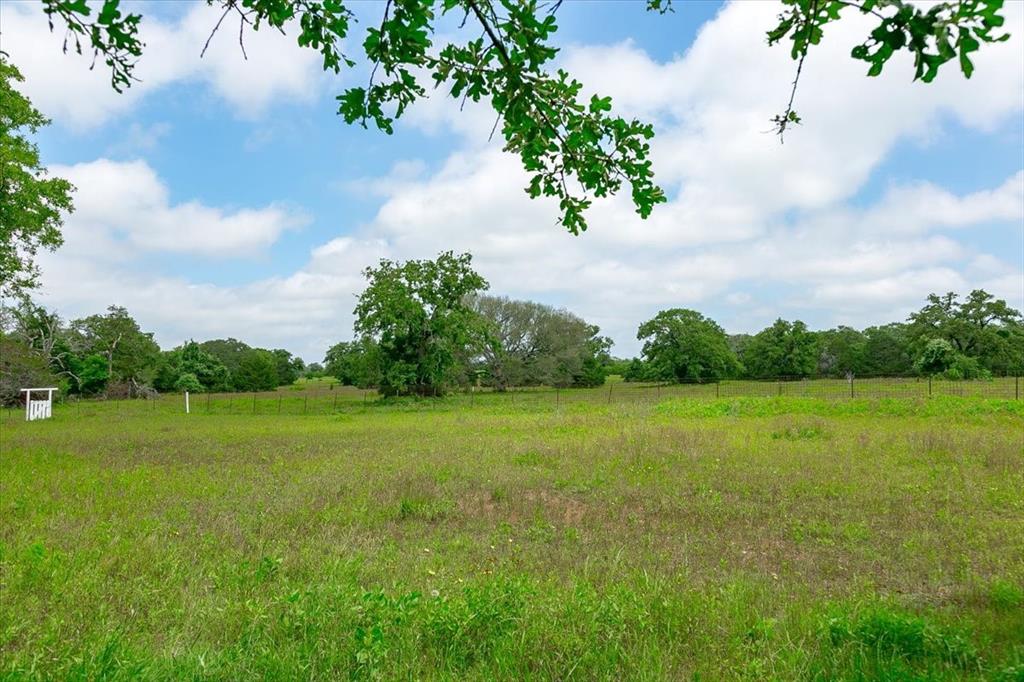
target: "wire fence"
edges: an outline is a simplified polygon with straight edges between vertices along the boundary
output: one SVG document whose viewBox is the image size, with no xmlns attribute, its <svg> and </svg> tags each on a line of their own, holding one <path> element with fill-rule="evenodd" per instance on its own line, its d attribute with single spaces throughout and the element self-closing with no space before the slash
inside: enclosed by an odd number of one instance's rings
<svg viewBox="0 0 1024 682">
<path fill-rule="evenodd" d="M 501 391 L 477 387 L 466 387 L 450 393 L 443 398 L 399 399 L 398 404 L 408 409 L 469 408 L 477 406 L 539 408 L 578 404 L 613 404 L 652 403 L 675 398 L 698 399 L 719 399 L 781 397 L 813 398 L 825 400 L 868 399 L 925 399 L 938 396 L 991 399 L 1022 400 L 1022 377 L 1001 377 L 988 380 L 951 380 L 923 377 L 804 378 L 782 377 L 768 380 L 726 380 L 718 382 L 640 383 L 612 381 L 595 388 L 521 387 Z M 286 387 L 275 391 L 251 393 L 202 393 L 189 395 L 189 413 L 196 415 L 239 415 L 262 416 L 291 415 L 331 415 L 387 404 L 375 390 L 335 385 L 322 384 Z M 183 394 L 163 394 L 154 398 L 127 400 L 82 399 L 64 396 L 55 399 L 54 417 L 63 419 L 79 417 L 122 418 L 136 416 L 186 413 Z M 25 420 L 24 406 L 4 409 L 3 423 Z"/>
</svg>

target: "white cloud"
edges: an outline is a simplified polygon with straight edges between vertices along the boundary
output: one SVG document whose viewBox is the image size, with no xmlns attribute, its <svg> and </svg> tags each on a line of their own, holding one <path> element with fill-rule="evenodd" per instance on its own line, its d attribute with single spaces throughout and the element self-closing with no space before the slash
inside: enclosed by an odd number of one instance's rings
<svg viewBox="0 0 1024 682">
<path fill-rule="evenodd" d="M 709 312 L 731 331 L 751 330 L 778 315 L 835 323 L 864 324 L 900 319 L 930 292 L 984 287 L 1024 308 L 1024 272 L 1013 254 L 990 254 L 962 239 L 974 225 L 1006 227 L 1007 242 L 1017 240 L 1024 213 L 1024 171 L 991 189 L 964 195 L 924 182 L 893 186 L 869 207 L 849 203 L 900 140 L 927 140 L 949 120 L 982 132 L 1020 115 L 1024 102 L 1024 5 L 1007 5 L 1013 41 L 982 48 L 974 78 L 968 83 L 949 65 L 933 85 L 910 84 L 911 66 L 895 59 L 880 79 L 865 79 L 863 65 L 848 58 L 850 45 L 865 29 L 856 20 L 835 26 L 808 60 L 796 105 L 806 123 L 790 132 L 784 145 L 764 130 L 785 101 L 794 66 L 785 50 L 763 46 L 763 33 L 778 10 L 768 3 L 731 3 L 703 29 L 686 54 L 660 64 L 631 44 L 568 49 L 564 62 L 593 90 L 614 95 L 619 111 L 655 118 L 659 126 L 654 145 L 655 168 L 673 198 L 645 222 L 636 217 L 626 196 L 598 202 L 589 215 L 591 230 L 576 238 L 555 227 L 556 207 L 551 201 L 530 201 L 522 190 L 527 180 L 517 160 L 485 141 L 493 120 L 477 109 L 459 118 L 458 103 L 436 96 L 408 121 L 425 129 L 454 129 L 465 137 L 465 144 L 432 173 L 420 162 L 398 163 L 389 175 L 349 185 L 347 189 L 382 196 L 382 206 L 368 225 L 314 249 L 308 263 L 294 274 L 230 288 L 98 267 L 82 245 L 52 257 L 71 264 L 60 274 L 48 267 L 43 278 L 52 301 L 80 313 L 114 301 L 126 304 L 168 344 L 188 337 L 238 335 L 264 345 L 285 345 L 313 361 L 332 342 L 349 336 L 355 294 L 362 288 L 361 269 L 381 257 L 424 258 L 443 250 L 469 250 L 496 292 L 565 305 L 597 324 L 619 342 L 617 353 L 635 353 L 635 325 L 664 306 L 690 306 Z M 265 221 L 254 228 L 244 210 L 232 213 L 188 203 L 170 207 L 157 179 L 140 168 L 122 181 L 108 180 L 98 167 L 91 199 L 79 192 L 86 215 L 99 214 L 113 248 L 174 249 L 176 244 L 211 241 L 193 251 L 214 254 L 248 237 L 250 249 L 264 248 L 288 226 L 271 206 L 257 211 Z M 130 219 L 104 212 L 115 199 L 111 186 Z M 173 230 L 184 223 L 206 225 L 183 236 Z M 151 212 L 164 217 L 136 221 Z"/>
<path fill-rule="evenodd" d="M 64 251 L 72 251 L 77 256 L 88 254 L 97 259 L 121 258 L 130 250 L 187 253 L 220 258 L 234 258 L 258 254 L 275 242 L 284 231 L 302 226 L 307 220 L 295 212 L 276 205 L 255 209 L 224 210 L 194 201 L 171 204 L 167 187 L 145 161 L 118 162 L 102 159 L 93 162 L 50 168 L 53 174 L 67 179 L 77 188 L 74 197 L 76 211 L 67 219 Z"/>
<path fill-rule="evenodd" d="M 227 19 L 202 60 L 200 51 L 221 13 L 204 3 L 195 3 L 177 22 L 167 23 L 144 13 L 139 35 L 146 46 L 134 72 L 139 81 L 119 95 L 110 87 L 109 70 L 100 58 L 91 70 L 92 54 L 76 55 L 71 44 L 67 54 L 62 53 L 64 31 L 58 24 L 52 33 L 39 3 L 13 1 L 0 3 L 0 18 L 4 48 L 26 78 L 20 87 L 35 105 L 55 122 L 81 131 L 93 128 L 125 113 L 151 92 L 174 83 L 194 81 L 206 84 L 214 94 L 226 101 L 241 118 L 257 117 L 276 101 L 312 101 L 323 78 L 319 55 L 314 50 L 297 47 L 292 26 L 288 36 L 268 28 L 245 34 L 247 61 L 237 43 L 237 24 Z"/>
</svg>

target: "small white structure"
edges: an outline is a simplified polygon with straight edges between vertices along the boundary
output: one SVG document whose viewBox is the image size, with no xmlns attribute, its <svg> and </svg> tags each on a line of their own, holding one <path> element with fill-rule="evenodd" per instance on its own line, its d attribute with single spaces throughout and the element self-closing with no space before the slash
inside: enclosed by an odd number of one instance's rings
<svg viewBox="0 0 1024 682">
<path fill-rule="evenodd" d="M 26 394 L 26 421 L 30 421 L 49 418 L 52 416 L 52 398 L 53 394 L 58 388 L 49 387 L 47 388 L 34 388 L 22 389 L 21 392 Z M 39 393 L 46 392 L 46 399 L 33 400 L 32 397 L 33 392 Z"/>
</svg>

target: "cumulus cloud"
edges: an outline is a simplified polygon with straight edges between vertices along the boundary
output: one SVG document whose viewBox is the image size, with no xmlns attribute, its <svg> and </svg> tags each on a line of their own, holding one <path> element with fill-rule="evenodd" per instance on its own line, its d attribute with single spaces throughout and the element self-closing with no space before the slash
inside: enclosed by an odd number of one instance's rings
<svg viewBox="0 0 1024 682">
<path fill-rule="evenodd" d="M 204 3 L 194 3 L 177 22 L 168 22 L 146 15 L 140 25 L 140 37 L 146 46 L 134 72 L 139 81 L 119 95 L 110 86 L 109 71 L 100 58 L 91 70 L 92 54 L 77 55 L 70 46 L 67 54 L 62 54 L 63 31 L 59 24 L 51 33 L 39 2 L 0 2 L 0 20 L 4 49 L 26 78 L 21 87 L 38 108 L 59 123 L 81 131 L 94 128 L 131 109 L 148 94 L 173 83 L 194 82 L 204 83 L 214 94 L 227 102 L 241 118 L 259 117 L 275 100 L 308 101 L 314 99 L 323 76 L 319 56 L 314 50 L 297 48 L 294 27 L 285 35 L 270 29 L 246 33 L 247 61 L 235 40 L 224 31 L 214 37 L 204 58 L 200 58 L 201 49 L 221 13 Z"/>
<path fill-rule="evenodd" d="M 590 213 L 591 230 L 577 238 L 558 230 L 554 203 L 527 199 L 520 162 L 486 141 L 493 121 L 481 108 L 458 114 L 458 104 L 437 96 L 415 110 L 407 125 L 456 131 L 464 141 L 433 173 L 417 160 L 400 163 L 386 176 L 349 184 L 346 189 L 381 197 L 381 207 L 370 222 L 313 250 L 307 264 L 292 275 L 232 287 L 193 284 L 181 279 L 102 269 L 83 250 L 67 248 L 52 258 L 71 263 L 61 274 L 46 268 L 44 281 L 52 301 L 75 311 L 113 301 L 139 306 L 163 343 L 176 343 L 190 335 L 240 335 L 257 343 L 288 346 L 314 361 L 331 342 L 350 336 L 352 304 L 363 285 L 359 270 L 381 258 L 425 258 L 444 250 L 470 251 L 495 292 L 565 305 L 598 324 L 618 342 L 617 353 L 636 353 L 636 324 L 666 306 L 696 307 L 717 317 L 730 332 L 755 329 L 777 315 L 803 317 L 819 324 L 868 324 L 898 319 L 920 304 L 927 293 L 983 286 L 1024 308 L 1022 264 L 971 246 L 962 236 L 979 224 L 1005 230 L 1006 241 L 1018 240 L 1024 213 L 1024 170 L 988 190 L 962 194 L 922 181 L 891 186 L 874 201 L 858 196 L 873 173 L 901 141 L 928 141 L 948 120 L 976 131 L 988 131 L 1020 114 L 1024 103 L 1024 5 L 1007 5 L 1012 41 L 982 49 L 970 83 L 949 67 L 932 85 L 910 84 L 911 66 L 895 59 L 879 79 L 864 78 L 863 65 L 848 58 L 850 46 L 866 32 L 858 19 L 834 26 L 808 60 L 796 105 L 806 123 L 789 133 L 784 146 L 764 129 L 784 104 L 794 67 L 785 50 L 764 47 L 763 33 L 779 9 L 770 3 L 736 2 L 725 7 L 682 56 L 658 63 L 633 43 L 568 48 L 563 63 L 593 91 L 612 94 L 619 111 L 656 120 L 655 168 L 672 199 L 645 222 L 636 216 L 626 196 L 601 200 Z M 101 224 L 115 248 L 170 249 L 194 238 L 197 253 L 217 254 L 234 240 L 239 250 L 264 248 L 290 226 L 273 206 L 232 213 L 192 204 L 169 205 L 158 180 L 139 166 L 118 189 L 130 215 L 162 214 L 140 222 L 101 214 L 113 170 L 101 165 L 93 169 L 96 206 L 80 191 L 81 226 Z M 207 225 L 182 239 L 170 226 L 187 223 Z"/>
<path fill-rule="evenodd" d="M 122 258 L 131 250 L 187 253 L 218 258 L 236 258 L 258 254 L 275 242 L 285 230 L 301 227 L 307 220 L 300 213 L 275 205 L 252 209 L 246 208 L 230 211 L 193 201 L 175 204 L 170 202 L 168 188 L 145 161 L 116 162 L 106 159 L 91 162 L 50 168 L 53 174 L 68 179 L 75 187 L 75 211 L 66 222 L 64 251 L 100 259 Z"/>
</svg>

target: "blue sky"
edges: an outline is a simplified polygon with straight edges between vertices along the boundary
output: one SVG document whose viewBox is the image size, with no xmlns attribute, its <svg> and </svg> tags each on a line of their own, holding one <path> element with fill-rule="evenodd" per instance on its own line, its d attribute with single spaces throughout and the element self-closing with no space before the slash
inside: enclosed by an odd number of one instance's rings
<svg viewBox="0 0 1024 682">
<path fill-rule="evenodd" d="M 672 201 L 643 222 L 619 198 L 594 206 L 591 231 L 577 238 L 559 231 L 552 204 L 527 200 L 518 163 L 487 138 L 493 119 L 484 106 L 460 109 L 440 92 L 414 108 L 392 136 L 347 125 L 335 115 L 335 94 L 367 78 L 363 65 L 337 76 L 321 74 L 315 54 L 295 47 L 292 36 L 250 35 L 246 63 L 229 31 L 218 37 L 202 62 L 197 57 L 215 17 L 202 3 L 144 4 L 147 49 L 137 70 L 143 81 L 122 97 L 110 91 L 100 65 L 90 73 L 87 60 L 60 54 L 60 35 L 50 35 L 38 4 L 5 2 L 0 13 L 0 40 L 27 77 L 23 89 L 54 123 L 37 137 L 44 161 L 78 185 L 78 211 L 67 220 L 67 245 L 45 258 L 41 300 L 71 318 L 123 303 L 167 348 L 186 339 L 234 336 L 254 344 L 286 348 L 317 361 L 328 344 L 351 336 L 351 309 L 361 285 L 359 270 L 381 258 L 431 257 L 443 249 L 470 250 L 495 293 L 562 305 L 601 325 L 623 356 L 636 353 L 635 327 L 661 307 L 693 307 L 712 316 L 730 331 L 755 331 L 779 316 L 826 328 L 841 323 L 863 326 L 902 318 L 931 291 L 964 291 L 981 286 L 1024 308 L 1024 124 L 1024 11 L 1009 6 L 1012 41 L 984 51 L 970 83 L 949 68 L 931 87 L 910 83 L 910 64 L 895 59 L 881 79 L 867 79 L 847 54 L 866 25 L 844 21 L 809 58 L 796 106 L 806 121 L 781 145 L 763 130 L 785 101 L 793 67 L 784 50 L 764 47 L 763 35 L 778 9 L 767 3 L 683 3 L 672 16 L 649 15 L 636 2 L 568 2 L 559 11 L 561 62 L 592 91 L 612 95 L 618 110 L 655 122 L 654 169 Z M 371 21 L 382 6 L 361 2 L 359 15 Z M 458 40 L 455 25 L 443 30 Z"/>
</svg>

